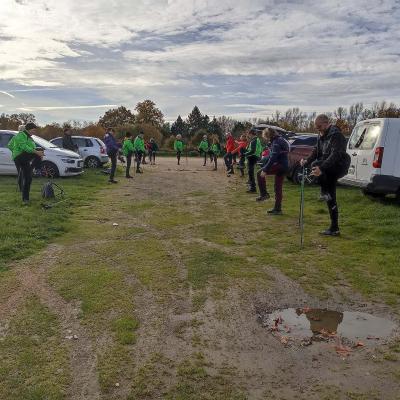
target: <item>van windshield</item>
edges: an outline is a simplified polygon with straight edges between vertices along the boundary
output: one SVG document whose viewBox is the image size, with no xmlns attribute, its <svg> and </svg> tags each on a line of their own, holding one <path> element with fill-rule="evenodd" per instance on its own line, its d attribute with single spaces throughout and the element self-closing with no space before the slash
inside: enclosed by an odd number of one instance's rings
<svg viewBox="0 0 400 400">
<path fill-rule="evenodd" d="M 355 128 L 351 137 L 349 141 L 349 149 L 370 150 L 374 148 L 378 138 L 379 138 L 381 131 L 381 124 L 369 124 L 367 125 L 362 125 Z"/>
</svg>

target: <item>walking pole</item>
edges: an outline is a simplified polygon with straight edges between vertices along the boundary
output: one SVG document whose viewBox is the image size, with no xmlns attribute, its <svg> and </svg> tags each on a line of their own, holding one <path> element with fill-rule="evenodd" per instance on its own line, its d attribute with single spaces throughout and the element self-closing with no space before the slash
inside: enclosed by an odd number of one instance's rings
<svg viewBox="0 0 400 400">
<path fill-rule="evenodd" d="M 299 217 L 300 233 L 301 237 L 300 240 L 301 248 L 303 248 L 304 244 L 304 193 L 305 173 L 305 167 L 303 166 L 302 170 L 301 187 L 300 206 L 300 213 Z"/>
</svg>

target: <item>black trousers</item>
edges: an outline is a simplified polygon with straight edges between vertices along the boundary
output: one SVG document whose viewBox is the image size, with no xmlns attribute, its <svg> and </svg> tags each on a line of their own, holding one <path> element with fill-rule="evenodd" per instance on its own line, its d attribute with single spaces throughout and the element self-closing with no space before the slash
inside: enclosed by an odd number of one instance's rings
<svg viewBox="0 0 400 400">
<path fill-rule="evenodd" d="M 203 157 L 204 159 L 204 161 L 203 166 L 205 166 L 207 162 L 207 151 L 205 151 L 201 150 L 200 153 Z"/>
<path fill-rule="evenodd" d="M 213 154 L 214 168 L 216 170 L 217 170 L 218 164 L 218 158 L 216 154 Z"/>
<path fill-rule="evenodd" d="M 249 185 L 251 190 L 255 190 L 256 189 L 255 172 L 255 167 L 258 161 L 258 157 L 254 155 L 248 157 L 248 169 Z"/>
<path fill-rule="evenodd" d="M 336 195 L 336 191 L 338 178 L 338 174 L 333 171 L 326 171 L 320 176 L 318 180 L 321 187 L 322 194 L 329 194 L 330 199 L 327 203 L 327 205 L 330 217 L 331 223 L 330 229 L 334 231 L 339 230 L 339 214 Z"/>
<path fill-rule="evenodd" d="M 150 149 L 149 154 L 149 159 L 150 163 L 155 163 L 156 156 L 156 152 L 155 151 L 151 151 Z"/>
<path fill-rule="evenodd" d="M 140 169 L 140 167 L 142 160 L 144 152 L 140 151 L 137 151 L 136 154 L 136 171 L 139 171 Z"/>
<path fill-rule="evenodd" d="M 18 185 L 20 190 L 22 194 L 22 200 L 28 201 L 30 196 L 30 191 L 32 180 L 32 167 L 39 168 L 40 164 L 40 158 L 34 154 L 24 152 L 15 158 L 14 162 L 16 166 L 18 173 Z"/>
<path fill-rule="evenodd" d="M 177 157 L 178 165 L 180 165 L 181 153 L 181 151 L 177 151 L 176 155 Z"/>
<path fill-rule="evenodd" d="M 227 171 L 232 174 L 234 173 L 233 166 L 233 157 L 232 153 L 229 152 L 224 155 L 224 160 L 226 167 Z"/>
<path fill-rule="evenodd" d="M 130 176 L 130 172 L 131 164 L 132 160 L 133 152 L 129 151 L 126 157 L 126 177 L 128 177 Z"/>
<path fill-rule="evenodd" d="M 108 153 L 107 153 L 110 159 L 111 163 L 111 167 L 109 180 L 111 181 L 114 180 L 116 170 L 117 162 L 117 157 L 118 153 L 117 151 L 113 151 Z"/>
</svg>

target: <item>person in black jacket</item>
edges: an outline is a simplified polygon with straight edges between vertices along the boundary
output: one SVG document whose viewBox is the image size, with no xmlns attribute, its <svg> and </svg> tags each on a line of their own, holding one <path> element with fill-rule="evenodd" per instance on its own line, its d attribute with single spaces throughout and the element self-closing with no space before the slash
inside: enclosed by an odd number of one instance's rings
<svg viewBox="0 0 400 400">
<path fill-rule="evenodd" d="M 63 132 L 64 134 L 62 140 L 62 146 L 65 150 L 66 149 L 76 152 L 78 151 L 78 147 L 75 143 L 74 145 L 71 134 L 71 128 L 67 127 L 65 127 Z"/>
<path fill-rule="evenodd" d="M 331 222 L 330 228 L 320 233 L 327 236 L 336 236 L 340 235 L 339 222 L 339 215 L 336 197 L 336 188 L 338 179 L 342 177 L 347 173 L 350 162 L 350 158 L 347 154 L 346 149 L 346 139 L 338 127 L 330 123 L 328 116 L 322 114 L 316 117 L 315 124 L 316 128 L 320 133 L 317 144 L 309 158 L 300 162 L 301 166 L 311 166 L 312 170 L 312 175 L 317 177 L 321 188 L 322 196 L 327 203 Z"/>
</svg>

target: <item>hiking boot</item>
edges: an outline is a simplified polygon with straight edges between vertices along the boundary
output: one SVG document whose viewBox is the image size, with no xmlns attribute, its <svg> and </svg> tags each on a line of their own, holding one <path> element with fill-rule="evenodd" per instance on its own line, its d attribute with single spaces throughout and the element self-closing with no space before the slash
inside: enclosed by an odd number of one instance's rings
<svg viewBox="0 0 400 400">
<path fill-rule="evenodd" d="M 268 193 L 265 195 L 261 195 L 258 197 L 256 199 L 257 202 L 262 202 L 267 200 L 271 197 L 270 196 Z"/>
<path fill-rule="evenodd" d="M 137 170 L 136 171 L 137 174 L 142 174 L 143 172 L 139 169 Z"/>
<path fill-rule="evenodd" d="M 109 183 L 112 183 L 115 184 L 119 182 L 117 181 L 113 179 L 114 180 L 109 180 Z"/>
<path fill-rule="evenodd" d="M 328 202 L 332 200 L 332 196 L 331 198 L 330 194 L 321 194 L 319 198 L 319 201 L 324 202 L 322 201 Z"/>
<path fill-rule="evenodd" d="M 245 192 L 248 193 L 257 193 L 257 190 L 254 188 L 250 188 Z"/>
<path fill-rule="evenodd" d="M 126 178 L 129 179 L 133 179 L 133 177 L 129 175 L 127 175 Z"/>
<path fill-rule="evenodd" d="M 30 205 L 30 201 L 25 199 L 24 201 L 23 199 L 23 206 L 29 206 Z"/>
<path fill-rule="evenodd" d="M 340 230 L 338 229 L 332 229 L 330 228 L 324 231 L 320 232 L 321 235 L 326 236 L 340 236 Z"/>
<path fill-rule="evenodd" d="M 272 215 L 282 215 L 282 211 L 283 210 L 274 208 L 269 210 L 268 209 L 267 214 Z"/>
</svg>

